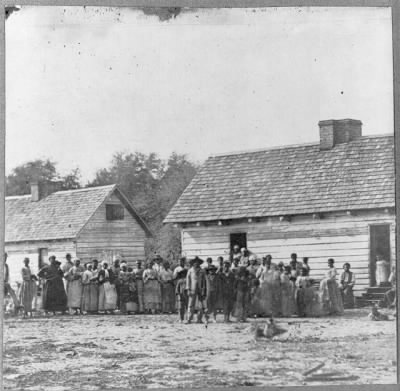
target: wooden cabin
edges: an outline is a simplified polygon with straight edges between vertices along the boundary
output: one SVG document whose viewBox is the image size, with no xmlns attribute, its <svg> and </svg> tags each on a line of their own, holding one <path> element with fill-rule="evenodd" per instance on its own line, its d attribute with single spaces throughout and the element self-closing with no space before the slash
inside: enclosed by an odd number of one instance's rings
<svg viewBox="0 0 400 391">
<path fill-rule="evenodd" d="M 259 257 L 271 254 L 274 262 L 289 263 L 291 253 L 297 253 L 299 260 L 308 256 L 312 277 L 321 279 L 327 269 L 327 258 L 334 258 L 340 273 L 345 262 L 349 262 L 356 275 L 355 295 L 360 296 L 365 289 L 375 285 L 376 254 L 381 254 L 386 261 L 395 262 L 395 210 L 394 139 L 393 135 L 373 136 L 361 136 L 361 121 L 346 119 L 319 121 L 320 143 L 281 147 L 248 152 L 230 153 L 210 157 L 186 189 L 165 219 L 164 223 L 174 223 L 181 227 L 182 252 L 189 256 L 213 257 L 214 262 L 217 256 L 228 257 L 234 244 L 247 248 Z"/>
<path fill-rule="evenodd" d="M 61 262 L 65 262 L 65 253 L 70 253 L 73 258 L 80 258 L 82 263 L 95 259 L 112 261 L 116 256 L 131 265 L 136 259 L 143 259 L 145 255 L 145 239 L 152 233 L 135 210 L 132 204 L 116 185 L 96 187 L 65 191 L 57 191 L 57 186 L 53 183 L 31 183 L 31 195 L 6 197 L 5 207 L 6 211 L 5 250 L 8 254 L 11 284 L 21 280 L 20 271 L 25 257 L 29 258 L 33 274 L 47 262 L 50 255 L 55 255 Z"/>
</svg>

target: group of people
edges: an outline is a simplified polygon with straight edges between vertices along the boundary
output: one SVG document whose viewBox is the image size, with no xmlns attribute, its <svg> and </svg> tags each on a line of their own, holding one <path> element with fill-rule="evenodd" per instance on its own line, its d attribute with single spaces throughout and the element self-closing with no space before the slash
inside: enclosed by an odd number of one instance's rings
<svg viewBox="0 0 400 391">
<path fill-rule="evenodd" d="M 137 261 L 134 269 L 117 259 L 110 265 L 106 262 L 99 263 L 96 259 L 89 263 L 82 265 L 79 259 L 72 260 L 71 255 L 67 253 L 64 265 L 53 256 L 49 257 L 50 264 L 43 267 L 36 276 L 31 273 L 28 257 L 24 259 L 24 266 L 21 271 L 22 283 L 19 290 L 19 303 L 26 315 L 32 315 L 34 299 L 37 295 L 38 283 L 42 281 L 42 302 L 41 307 L 45 312 L 79 314 L 112 313 L 117 310 L 123 313 L 178 313 L 180 322 L 191 323 L 196 315 L 197 322 L 216 320 L 218 313 L 223 312 L 224 322 L 230 322 L 232 316 L 242 323 L 247 317 L 270 316 L 318 316 L 328 314 L 341 314 L 345 305 L 350 306 L 354 304 L 353 288 L 355 283 L 355 276 L 350 270 L 350 264 L 344 264 L 344 270 L 340 277 L 340 284 L 336 282 L 337 274 L 333 259 L 328 259 L 328 269 L 318 288 L 315 281 L 310 276 L 310 268 L 307 257 L 301 262 L 297 260 L 297 254 L 292 254 L 289 264 L 272 262 L 272 255 L 262 257 L 260 265 L 255 255 L 251 255 L 247 249 L 240 249 L 235 245 L 229 260 L 218 257 L 215 265 L 211 257 L 204 261 L 198 257 L 188 260 L 184 257 L 180 258 L 178 266 L 171 268 L 170 264 L 157 255 L 143 267 L 142 261 Z"/>
</svg>

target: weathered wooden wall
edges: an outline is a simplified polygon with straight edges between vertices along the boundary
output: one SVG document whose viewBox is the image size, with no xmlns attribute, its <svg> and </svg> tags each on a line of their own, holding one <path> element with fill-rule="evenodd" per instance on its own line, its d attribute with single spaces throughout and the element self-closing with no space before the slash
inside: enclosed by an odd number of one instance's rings
<svg viewBox="0 0 400 391">
<path fill-rule="evenodd" d="M 247 232 L 248 249 L 260 257 L 271 253 L 274 262 L 281 262 L 289 263 L 291 253 L 297 253 L 300 261 L 302 257 L 309 257 L 309 264 L 312 270 L 311 275 L 318 279 L 322 278 L 327 268 L 327 258 L 334 258 L 338 272 L 342 272 L 342 267 L 345 262 L 350 262 L 357 279 L 356 294 L 360 295 L 363 290 L 369 286 L 369 225 L 387 223 L 391 224 L 390 236 L 391 250 L 391 260 L 395 260 L 395 216 L 391 214 L 376 212 L 360 212 L 354 216 L 350 216 L 345 213 L 338 213 L 326 215 L 320 220 L 315 220 L 310 216 L 295 216 L 290 222 L 282 221 L 277 218 L 271 218 L 267 222 L 234 224 L 226 226 L 216 226 L 184 228 L 182 232 L 182 251 L 189 257 L 199 256 L 216 258 L 221 255 L 225 257 L 229 257 L 230 233 L 241 232 Z"/>
<path fill-rule="evenodd" d="M 106 260 L 111 261 L 114 256 L 119 256 L 129 264 L 133 265 L 137 259 L 144 259 L 145 253 L 145 249 L 144 245 L 146 236 L 144 230 L 130 214 L 126 208 L 124 211 L 124 219 L 110 221 L 106 220 L 106 204 L 121 204 L 120 200 L 113 194 L 109 199 L 104 202 L 84 227 L 77 239 L 77 256 L 84 262 L 89 261 L 96 257 L 99 261 Z"/>
<path fill-rule="evenodd" d="M 70 253 L 73 258 L 76 256 L 76 250 L 75 243 L 71 240 L 66 240 L 62 241 L 40 241 L 30 242 L 10 243 L 6 243 L 5 250 L 8 254 L 8 262 L 10 273 L 10 282 L 15 286 L 16 282 L 22 282 L 21 273 L 21 269 L 23 266 L 23 259 L 27 256 L 30 260 L 30 264 L 31 270 L 35 275 L 38 271 L 39 265 L 39 248 L 48 248 L 48 256 L 50 256 L 55 255 L 58 260 L 63 263 L 65 262 L 65 257 L 66 253 Z M 48 258 L 47 256 L 43 261 L 48 262 Z"/>
</svg>

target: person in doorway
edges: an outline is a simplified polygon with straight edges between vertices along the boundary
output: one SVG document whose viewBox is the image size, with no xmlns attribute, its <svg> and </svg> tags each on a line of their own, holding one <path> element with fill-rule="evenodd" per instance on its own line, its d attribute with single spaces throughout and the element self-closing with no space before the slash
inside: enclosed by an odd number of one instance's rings
<svg viewBox="0 0 400 391">
<path fill-rule="evenodd" d="M 20 290 L 20 302 L 24 309 L 24 317 L 28 316 L 28 312 L 32 318 L 32 307 L 33 301 L 35 297 L 37 289 L 36 288 L 36 283 L 37 277 L 32 273 L 29 265 L 30 261 L 29 258 L 24 258 L 24 266 L 21 270 L 22 284 Z"/>
<path fill-rule="evenodd" d="M 18 298 L 10 284 L 10 278 L 9 267 L 7 263 L 8 255 L 7 253 L 4 253 L 4 295 L 5 297 L 8 293 L 11 297 L 13 302 L 15 315 L 17 315 L 19 310 L 21 307 Z"/>
<path fill-rule="evenodd" d="M 238 259 L 238 263 L 239 263 L 241 255 L 240 246 L 236 244 L 235 244 L 232 249 L 231 256 L 231 261 L 232 265 L 234 261 L 236 259 Z"/>
<path fill-rule="evenodd" d="M 55 256 L 50 256 L 49 258 L 50 264 L 43 267 L 38 273 L 38 277 L 45 280 L 43 288 L 43 294 L 42 298 L 43 308 L 46 313 L 51 311 L 55 315 L 56 312 L 61 312 L 65 314 L 67 310 L 67 295 L 65 291 L 63 280 L 63 272 L 60 268 L 61 262 L 57 261 Z"/>
<path fill-rule="evenodd" d="M 353 289 L 356 282 L 355 274 L 350 270 L 351 267 L 349 263 L 345 263 L 343 266 L 344 271 L 341 273 L 340 280 L 340 289 L 344 308 L 354 308 L 354 303 L 355 297 L 354 299 Z"/>
<path fill-rule="evenodd" d="M 206 320 L 206 324 L 208 321 L 207 300 L 207 288 L 206 273 L 201 267 L 203 260 L 196 256 L 192 262 L 192 266 L 189 270 L 186 279 L 186 286 L 188 293 L 188 316 L 187 323 L 191 323 L 193 319 L 196 307 L 198 312 L 197 319 L 197 323 L 202 323 L 202 318 L 204 313 Z"/>
<path fill-rule="evenodd" d="M 378 253 L 376 257 L 376 261 L 375 268 L 376 266 L 375 277 L 377 286 L 383 286 L 387 285 L 388 281 L 390 264 L 387 260 L 384 259 L 382 255 Z"/>
</svg>

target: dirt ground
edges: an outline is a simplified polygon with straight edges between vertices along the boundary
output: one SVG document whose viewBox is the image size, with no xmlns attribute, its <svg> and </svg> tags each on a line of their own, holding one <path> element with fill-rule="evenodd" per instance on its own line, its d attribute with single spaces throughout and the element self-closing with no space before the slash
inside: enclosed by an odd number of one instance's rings
<svg viewBox="0 0 400 391">
<path fill-rule="evenodd" d="M 101 390 L 141 388 L 287 385 L 350 384 L 368 383 L 383 384 L 396 382 L 396 323 L 392 316 L 389 321 L 373 322 L 367 318 L 368 309 L 347 310 L 343 317 L 312 319 L 277 319 L 277 324 L 288 331 L 271 340 L 255 338 L 254 329 L 256 324 L 265 325 L 266 319 L 251 320 L 247 323 L 223 324 L 220 314 L 217 324 L 211 323 L 207 328 L 200 324 L 178 324 L 176 315 L 153 315 L 62 316 L 36 317 L 26 320 L 11 318 L 4 321 L 4 388 L 10 390 Z M 304 374 L 319 365 L 320 369 L 309 375 Z"/>
</svg>

